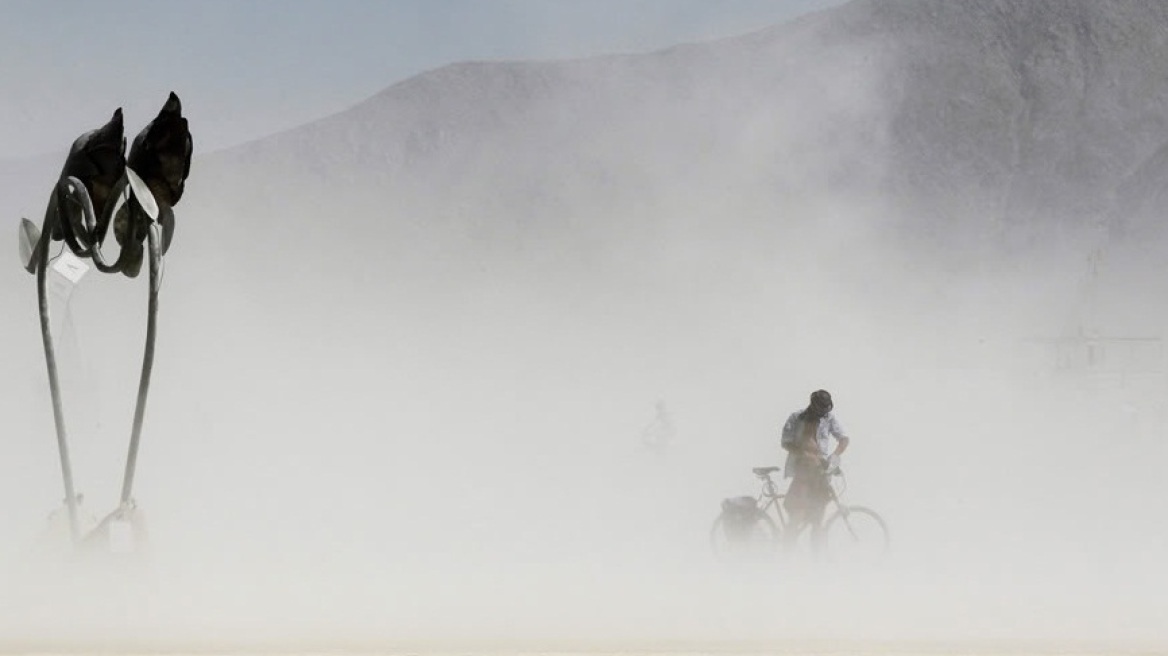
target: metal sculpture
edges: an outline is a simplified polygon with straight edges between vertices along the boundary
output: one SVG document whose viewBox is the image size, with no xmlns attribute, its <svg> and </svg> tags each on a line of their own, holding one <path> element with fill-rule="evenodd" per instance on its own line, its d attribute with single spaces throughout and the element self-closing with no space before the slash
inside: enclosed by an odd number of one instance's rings
<svg viewBox="0 0 1168 656">
<path fill-rule="evenodd" d="M 106 124 L 75 139 L 51 196 L 40 228 L 26 218 L 21 221 L 20 240 L 22 260 L 27 271 L 36 275 L 41 327 L 72 541 L 80 542 L 76 500 L 53 340 L 50 330 L 46 279 L 51 242 L 62 241 L 76 257 L 91 259 L 98 271 L 137 277 L 145 257 L 149 258 L 149 288 L 147 326 L 142 366 L 119 507 L 112 515 L 133 509 L 132 489 L 154 354 L 161 262 L 172 241 L 175 227 L 173 208 L 182 197 L 191 162 L 193 142 L 177 96 L 172 92 L 156 117 L 134 139 L 127 159 L 121 107 Z M 111 264 L 102 250 L 111 227 L 121 251 Z"/>
</svg>

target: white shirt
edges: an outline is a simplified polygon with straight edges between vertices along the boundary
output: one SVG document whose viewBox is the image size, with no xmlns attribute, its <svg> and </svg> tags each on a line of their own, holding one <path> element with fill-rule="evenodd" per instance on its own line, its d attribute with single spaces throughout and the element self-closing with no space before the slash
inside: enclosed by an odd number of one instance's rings
<svg viewBox="0 0 1168 656">
<path fill-rule="evenodd" d="M 838 439 L 849 439 L 839 421 L 833 413 L 829 413 L 819 420 L 816 435 L 817 448 L 825 458 L 833 452 L 832 438 Z M 784 447 L 795 444 L 802 434 L 804 421 L 799 417 L 804 410 L 798 410 L 790 415 L 783 427 L 782 432 L 781 442 Z M 784 468 L 787 476 L 791 475 L 791 466 L 794 455 L 788 451 Z"/>
</svg>

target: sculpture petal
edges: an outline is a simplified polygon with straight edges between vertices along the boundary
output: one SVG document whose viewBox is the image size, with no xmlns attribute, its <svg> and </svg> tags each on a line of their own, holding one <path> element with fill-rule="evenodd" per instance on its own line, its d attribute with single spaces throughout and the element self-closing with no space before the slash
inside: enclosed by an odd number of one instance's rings
<svg viewBox="0 0 1168 656">
<path fill-rule="evenodd" d="M 118 259 L 123 261 L 122 273 L 130 278 L 136 278 L 141 269 L 144 257 L 144 249 L 142 243 L 134 241 L 124 247 L 123 256 Z"/>
<path fill-rule="evenodd" d="M 84 133 L 74 141 L 60 176 L 61 178 L 76 177 L 87 190 L 98 213 L 103 210 L 111 195 L 111 189 L 122 175 L 125 165 L 125 141 L 122 111 L 119 107 L 108 122 L 100 128 Z"/>
<path fill-rule="evenodd" d="M 134 197 L 137 199 L 139 204 L 152 221 L 157 219 L 159 213 L 158 204 L 153 193 L 143 180 L 132 168 L 127 166 L 125 170 L 125 174 L 127 178 Z"/>
<path fill-rule="evenodd" d="M 172 206 L 176 205 L 182 196 L 189 172 L 193 149 L 193 140 L 189 131 L 187 119 L 182 116 L 180 99 L 172 92 L 157 116 L 135 138 L 131 146 L 128 163 L 143 179 L 161 203 Z"/>
<path fill-rule="evenodd" d="M 35 256 L 37 247 L 41 238 L 41 233 L 39 228 L 33 222 L 26 218 L 22 218 L 19 230 L 19 252 L 22 264 L 28 273 L 36 273 L 36 267 Z"/>
</svg>

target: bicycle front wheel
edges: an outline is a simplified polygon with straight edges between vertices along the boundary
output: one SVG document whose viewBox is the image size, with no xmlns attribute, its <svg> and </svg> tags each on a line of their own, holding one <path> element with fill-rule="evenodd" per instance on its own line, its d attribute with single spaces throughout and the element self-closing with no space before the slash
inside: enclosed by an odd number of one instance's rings
<svg viewBox="0 0 1168 656">
<path fill-rule="evenodd" d="M 857 506 L 841 506 L 839 510 L 826 521 L 823 530 L 823 546 L 827 556 L 834 562 L 867 565 L 879 564 L 888 556 L 890 549 L 890 537 L 886 523 L 876 512 L 868 508 Z"/>
<path fill-rule="evenodd" d="M 760 511 L 748 522 L 723 512 L 716 518 L 710 531 L 710 543 L 715 556 L 723 561 L 760 560 L 775 558 L 779 544 L 779 530 L 770 516 Z"/>
</svg>

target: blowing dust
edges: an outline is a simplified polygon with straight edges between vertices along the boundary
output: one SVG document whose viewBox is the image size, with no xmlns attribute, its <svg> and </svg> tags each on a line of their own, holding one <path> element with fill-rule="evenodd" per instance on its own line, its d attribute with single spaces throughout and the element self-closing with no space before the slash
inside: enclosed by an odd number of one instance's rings
<svg viewBox="0 0 1168 656">
<path fill-rule="evenodd" d="M 1167 536 L 1157 500 L 1167 384 L 1160 324 L 1139 289 L 1161 276 L 1149 255 L 1126 283 L 1088 298 L 1084 282 L 1094 242 L 1079 234 L 1017 249 L 961 231 L 931 241 L 865 185 L 881 177 L 887 107 L 876 63 L 846 49 L 789 81 L 789 99 L 718 124 L 709 168 L 622 149 L 628 134 L 589 144 L 613 163 L 607 197 L 589 185 L 571 186 L 568 219 L 523 226 L 485 208 L 468 220 L 395 214 L 393 206 L 330 196 L 336 215 L 229 215 L 214 201 L 252 188 L 245 174 L 202 188 L 197 158 L 161 292 L 159 340 L 135 494 L 148 522 L 149 548 L 137 557 L 64 555 L 39 532 L 62 497 L 32 281 L 4 285 L 14 308 L 4 370 L 10 437 L 0 446 L 4 573 L 0 629 L 9 645 L 197 648 L 424 645 L 688 645 L 1011 641 L 1048 645 L 1085 641 L 1113 646 L 1162 642 Z M 773 563 L 725 564 L 712 557 L 708 533 L 724 498 L 758 492 L 751 467 L 782 464 L 779 428 L 820 387 L 832 391 L 837 415 L 850 434 L 845 501 L 877 509 L 889 524 L 893 553 L 879 568 L 819 562 L 802 553 Z M 116 504 L 141 353 L 146 281 L 100 280 L 93 274 L 58 304 L 64 388 L 79 487 L 97 517 Z M 675 431 L 667 449 L 651 449 L 641 437 L 660 403 L 670 412 Z M 683 132 L 684 119 L 661 115 L 648 127 Z M 305 203 L 321 203 L 314 180 L 303 179 Z M 0 271 L 18 271 L 12 255 L 0 248 Z M 710 98 L 709 116 L 735 109 Z"/>
</svg>

